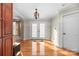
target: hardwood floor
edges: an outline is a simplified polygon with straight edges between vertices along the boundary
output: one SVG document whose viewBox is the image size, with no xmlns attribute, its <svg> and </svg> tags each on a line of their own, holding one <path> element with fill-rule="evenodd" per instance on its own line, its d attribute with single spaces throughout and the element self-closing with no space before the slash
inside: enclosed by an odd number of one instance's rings
<svg viewBox="0 0 79 59">
<path fill-rule="evenodd" d="M 54 46 L 53 42 L 49 41 L 50 40 L 45 40 L 42 42 L 39 40 L 34 41 L 30 40 L 26 40 L 22 41 L 20 46 L 21 48 L 21 50 L 19 56 L 78 56 L 79 54 L 77 54 L 73 52 L 63 49 L 58 48 L 55 46 Z"/>
</svg>

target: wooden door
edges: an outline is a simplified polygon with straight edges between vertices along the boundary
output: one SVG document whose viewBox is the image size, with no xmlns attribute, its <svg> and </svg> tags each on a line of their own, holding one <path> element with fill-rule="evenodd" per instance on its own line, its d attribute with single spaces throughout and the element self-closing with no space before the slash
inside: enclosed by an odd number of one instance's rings
<svg viewBox="0 0 79 59">
<path fill-rule="evenodd" d="M 12 34 L 12 4 L 8 3 L 4 3 L 3 6 L 3 34 L 4 36 L 10 34 Z"/>
<path fill-rule="evenodd" d="M 12 4 L 10 3 L 3 3 L 1 4 L 0 5 L 0 57 L 1 55 L 6 56 L 11 56 L 12 54 L 13 49 L 12 46 L 13 48 L 12 43 L 13 45 L 12 40 Z"/>
<path fill-rule="evenodd" d="M 1 26 L 2 23 L 0 19 L 0 38 L 2 37 L 1 33 L 2 35 L 1 31 L 2 29 L 1 30 L 2 24 Z"/>
<path fill-rule="evenodd" d="M 1 12 L 1 3 L 0 5 L 0 56 L 2 56 L 2 23 Z"/>
<path fill-rule="evenodd" d="M 12 46 L 12 37 L 13 36 L 9 35 L 4 38 L 3 39 L 3 55 L 6 56 L 11 56 L 12 54 L 12 49 L 13 51 Z"/>
<path fill-rule="evenodd" d="M 1 36 L 2 32 L 1 34 L 2 30 L 1 32 L 2 29 L 1 26 L 2 28 L 2 23 L 1 12 L 1 3 L 0 6 L 0 39 L 2 35 Z"/>
<path fill-rule="evenodd" d="M 0 56 L 2 56 L 2 39 L 0 37 Z"/>
<path fill-rule="evenodd" d="M 12 48 L 12 43 L 13 45 L 12 40 L 12 4 L 8 3 L 4 3 L 3 5 L 2 3 L 2 13 L 3 23 L 2 21 L 3 25 L 3 56 L 11 56 L 12 54 L 13 49 Z"/>
</svg>

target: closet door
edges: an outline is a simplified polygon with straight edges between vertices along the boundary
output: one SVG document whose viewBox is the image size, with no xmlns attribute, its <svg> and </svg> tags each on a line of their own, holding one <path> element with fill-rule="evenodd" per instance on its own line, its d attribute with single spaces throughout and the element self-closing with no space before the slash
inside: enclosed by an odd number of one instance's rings
<svg viewBox="0 0 79 59">
<path fill-rule="evenodd" d="M 67 15 L 63 16 L 63 21 L 62 19 L 63 24 L 62 22 L 63 28 L 62 27 L 63 33 L 63 42 L 62 40 L 63 44 L 63 48 L 65 48 L 71 50 L 75 52 L 77 52 L 77 51 L 79 48 L 79 12 L 74 12 L 73 10 L 73 12 Z"/>
</svg>

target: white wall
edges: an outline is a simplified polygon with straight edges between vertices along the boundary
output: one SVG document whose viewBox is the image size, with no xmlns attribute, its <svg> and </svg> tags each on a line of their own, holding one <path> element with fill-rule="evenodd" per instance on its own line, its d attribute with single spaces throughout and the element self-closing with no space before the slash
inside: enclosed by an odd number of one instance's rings
<svg viewBox="0 0 79 59">
<path fill-rule="evenodd" d="M 51 39 L 54 43 L 55 45 L 61 48 L 62 48 L 63 45 L 62 40 L 62 14 L 59 10 L 59 13 L 52 19 L 51 24 Z"/>
<path fill-rule="evenodd" d="M 35 20 L 27 20 L 25 21 L 24 22 L 24 39 L 33 39 L 31 36 L 31 23 L 34 22 L 39 23 L 37 22 L 41 23 L 45 23 L 46 25 L 46 30 L 45 31 L 46 35 L 45 39 L 50 39 L 50 19 L 49 21 L 47 20 L 33 21 Z"/>
<path fill-rule="evenodd" d="M 58 15 L 54 17 L 51 22 L 51 38 L 55 45 L 59 46 L 59 20 Z"/>
</svg>

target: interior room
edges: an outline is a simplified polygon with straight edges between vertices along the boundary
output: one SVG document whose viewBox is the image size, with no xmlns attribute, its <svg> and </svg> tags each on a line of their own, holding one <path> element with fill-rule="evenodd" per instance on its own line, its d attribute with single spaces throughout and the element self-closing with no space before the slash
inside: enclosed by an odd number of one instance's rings
<svg viewBox="0 0 79 59">
<path fill-rule="evenodd" d="M 0 3 L 0 56 L 79 56 L 79 4 L 77 3 Z"/>
</svg>

